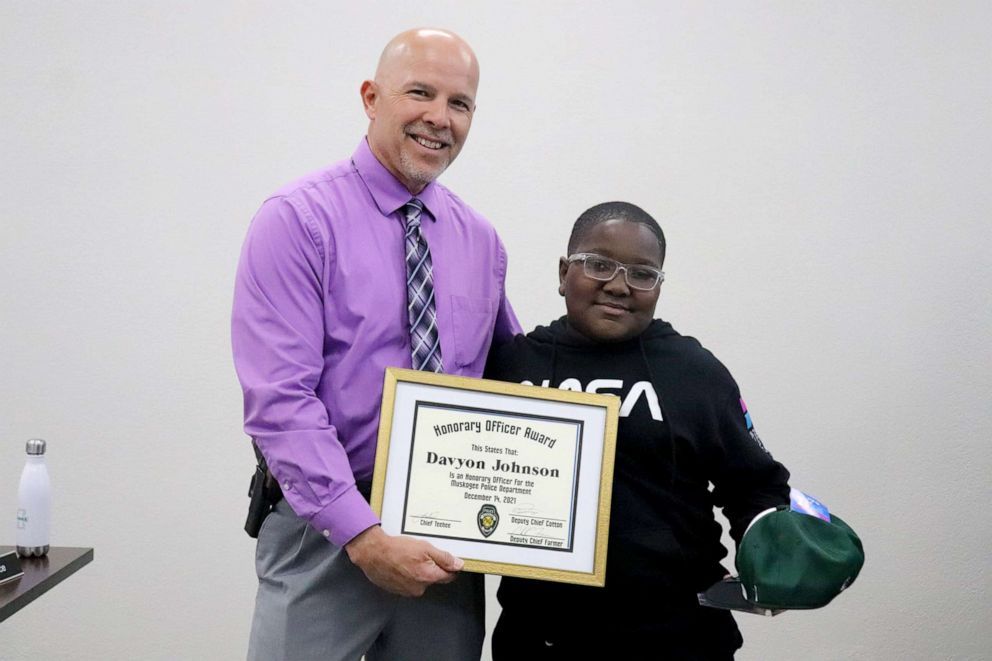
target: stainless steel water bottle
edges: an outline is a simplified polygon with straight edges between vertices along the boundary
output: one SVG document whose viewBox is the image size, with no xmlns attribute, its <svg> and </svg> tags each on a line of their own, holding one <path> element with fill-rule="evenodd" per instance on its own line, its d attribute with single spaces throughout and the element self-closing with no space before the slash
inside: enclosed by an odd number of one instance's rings
<svg viewBox="0 0 992 661">
<path fill-rule="evenodd" d="M 27 459 L 19 482 L 18 503 L 15 540 L 17 553 L 22 557 L 43 556 L 48 554 L 51 517 L 51 496 L 50 481 L 45 459 L 46 443 L 43 439 L 32 439 L 27 441 L 26 447 Z"/>
</svg>

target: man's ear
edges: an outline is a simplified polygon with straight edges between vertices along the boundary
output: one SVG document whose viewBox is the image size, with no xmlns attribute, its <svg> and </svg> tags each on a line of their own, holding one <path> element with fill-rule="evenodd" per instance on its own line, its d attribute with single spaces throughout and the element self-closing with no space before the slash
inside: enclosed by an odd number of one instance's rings
<svg viewBox="0 0 992 661">
<path fill-rule="evenodd" d="M 373 120 L 375 116 L 375 103 L 378 97 L 378 89 L 376 83 L 371 80 L 365 80 L 360 87 L 360 92 L 364 107 L 365 113 L 370 120 Z"/>
<path fill-rule="evenodd" d="M 565 292 L 565 281 L 569 265 L 568 261 L 565 257 L 561 257 L 559 261 L 559 287 L 558 289 L 559 295 L 564 296 Z"/>
</svg>

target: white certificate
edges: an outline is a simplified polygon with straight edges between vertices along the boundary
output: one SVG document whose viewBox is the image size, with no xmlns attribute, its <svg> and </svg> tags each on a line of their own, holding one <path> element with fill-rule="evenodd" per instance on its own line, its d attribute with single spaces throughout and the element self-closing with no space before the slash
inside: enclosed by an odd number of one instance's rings
<svg viewBox="0 0 992 661">
<path fill-rule="evenodd" d="M 391 368 L 387 369 L 371 502 L 386 532 L 424 538 L 466 560 L 466 570 L 594 585 L 604 583 L 618 400 L 614 396 L 589 394 Z"/>
</svg>

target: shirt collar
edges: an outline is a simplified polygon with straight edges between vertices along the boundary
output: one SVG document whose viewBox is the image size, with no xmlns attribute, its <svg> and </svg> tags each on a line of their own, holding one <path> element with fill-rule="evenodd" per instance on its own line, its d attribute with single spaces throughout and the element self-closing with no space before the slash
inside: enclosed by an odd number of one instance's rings
<svg viewBox="0 0 992 661">
<path fill-rule="evenodd" d="M 432 181 L 415 197 L 395 177 L 390 171 L 378 161 L 368 144 L 367 138 L 363 138 L 352 156 L 352 162 L 362 180 L 371 194 L 382 215 L 392 216 L 414 197 L 422 202 L 431 219 L 435 219 L 438 206 L 437 182 Z"/>
</svg>

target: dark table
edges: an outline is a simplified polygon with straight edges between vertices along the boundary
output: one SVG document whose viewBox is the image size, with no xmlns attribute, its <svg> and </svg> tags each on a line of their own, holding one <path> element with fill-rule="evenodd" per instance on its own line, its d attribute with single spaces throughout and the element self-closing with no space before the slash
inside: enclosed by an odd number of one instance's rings
<svg viewBox="0 0 992 661">
<path fill-rule="evenodd" d="M 68 547 L 51 547 L 46 557 L 20 558 L 23 574 L 19 579 L 0 585 L 0 621 L 4 620 L 92 561 L 94 553 L 92 548 Z M 0 546 L 0 555 L 14 549 L 9 546 Z"/>
</svg>

